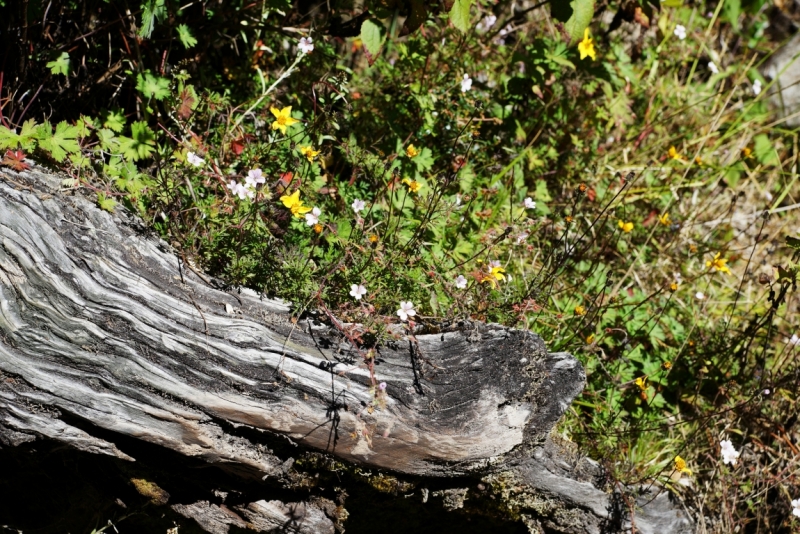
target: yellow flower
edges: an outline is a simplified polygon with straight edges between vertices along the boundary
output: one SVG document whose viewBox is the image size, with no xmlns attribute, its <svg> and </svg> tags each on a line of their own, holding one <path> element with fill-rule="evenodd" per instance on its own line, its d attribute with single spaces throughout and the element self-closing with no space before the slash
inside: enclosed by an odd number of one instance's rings
<svg viewBox="0 0 800 534">
<path fill-rule="evenodd" d="M 591 335 L 587 336 L 586 341 L 587 344 L 591 344 L 593 343 L 595 338 L 594 334 L 589 334 Z"/>
<path fill-rule="evenodd" d="M 633 222 L 624 222 L 621 220 L 619 220 L 618 223 L 619 228 L 625 233 L 630 233 L 632 230 L 634 226 Z"/>
<path fill-rule="evenodd" d="M 670 159 L 680 160 L 683 160 L 683 157 L 677 150 L 674 146 L 669 147 L 668 155 Z"/>
<path fill-rule="evenodd" d="M 752 158 L 752 151 L 749 147 L 744 147 L 741 151 L 742 158 L 744 159 L 748 159 Z"/>
<path fill-rule="evenodd" d="M 691 475 L 692 471 L 688 468 L 684 459 L 677 455 L 674 460 L 674 469 L 679 472 L 684 474 Z"/>
<path fill-rule="evenodd" d="M 483 277 L 482 282 L 487 282 L 491 283 L 493 287 L 497 287 L 497 282 L 505 279 L 504 272 L 505 274 L 505 268 L 498 266 L 491 267 L 490 272 Z"/>
<path fill-rule="evenodd" d="M 313 226 L 313 231 L 318 234 L 320 234 L 323 230 L 323 226 L 320 224 L 318 223 Z"/>
<path fill-rule="evenodd" d="M 641 391 L 645 391 L 647 388 L 647 377 L 648 376 L 644 375 L 640 377 L 639 377 L 635 380 L 635 384 Z"/>
<path fill-rule="evenodd" d="M 659 217 L 659 223 L 665 226 L 669 226 L 671 222 L 669 213 L 667 212 L 665 213 Z"/>
<path fill-rule="evenodd" d="M 706 266 L 712 268 L 717 271 L 730 274 L 730 271 L 726 264 L 729 259 L 720 258 L 720 253 L 717 253 L 714 258 L 714 259 L 706 262 Z"/>
<path fill-rule="evenodd" d="M 406 184 L 411 192 L 416 193 L 421 189 L 421 185 L 419 182 L 410 180 L 409 178 L 403 178 L 402 183 Z"/>
<path fill-rule="evenodd" d="M 678 287 L 678 283 L 677 282 L 673 282 L 670 286 L 670 290 L 673 292 L 677 291 Z"/>
<path fill-rule="evenodd" d="M 275 116 L 276 120 L 272 124 L 272 130 L 280 130 L 282 134 L 286 135 L 286 128 L 300 121 L 291 117 L 291 105 L 278 110 L 275 106 L 270 108 L 271 113 Z"/>
<path fill-rule="evenodd" d="M 589 35 L 589 28 L 587 27 L 584 32 L 584 37 L 582 41 L 578 44 L 578 48 L 580 55 L 580 59 L 585 59 L 588 55 L 592 60 L 596 60 L 596 53 L 594 47 L 593 41 Z"/>
<path fill-rule="evenodd" d="M 303 204 L 299 197 L 301 191 L 297 190 L 293 194 L 281 196 L 280 200 L 286 208 L 288 208 L 295 217 L 302 217 L 306 213 L 312 211 L 312 207 L 303 206 Z"/>
<path fill-rule="evenodd" d="M 406 154 L 409 158 L 413 158 L 417 156 L 420 152 L 413 144 L 410 144 L 406 149 Z"/>
<path fill-rule="evenodd" d="M 698 166 L 702 166 L 704 164 L 703 161 L 700 156 L 696 156 L 695 158 L 695 162 Z"/>
<path fill-rule="evenodd" d="M 309 146 L 299 148 L 300 153 L 307 158 L 309 162 L 312 162 L 315 157 L 321 153 L 315 150 L 310 146 Z"/>
<path fill-rule="evenodd" d="M 370 242 L 371 243 L 376 243 L 379 239 L 379 237 L 375 234 L 371 234 L 368 239 Z"/>
<path fill-rule="evenodd" d="M 666 370 L 670 370 L 672 368 L 672 364 L 671 361 L 666 361 L 662 363 L 662 368 Z"/>
<path fill-rule="evenodd" d="M 586 311 L 584 306 L 580 305 L 579 305 L 574 308 L 574 314 L 580 316 L 585 315 Z"/>
</svg>

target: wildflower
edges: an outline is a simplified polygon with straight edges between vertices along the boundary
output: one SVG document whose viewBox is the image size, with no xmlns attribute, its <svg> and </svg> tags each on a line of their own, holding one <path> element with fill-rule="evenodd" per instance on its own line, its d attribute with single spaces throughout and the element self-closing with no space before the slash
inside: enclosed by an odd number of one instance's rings
<svg viewBox="0 0 800 534">
<path fill-rule="evenodd" d="M 746 147 L 742 148 L 741 153 L 742 159 L 750 159 L 752 156 L 752 151 L 749 147 Z"/>
<path fill-rule="evenodd" d="M 586 343 L 590 345 L 593 343 L 595 338 L 594 334 L 590 334 L 590 335 L 586 337 Z"/>
<path fill-rule="evenodd" d="M 719 70 L 715 63 L 713 61 L 709 61 L 708 64 L 708 69 L 714 74 L 718 74 L 719 72 Z"/>
<path fill-rule="evenodd" d="M 462 93 L 470 90 L 472 86 L 472 80 L 468 74 L 464 72 L 463 78 L 461 82 L 461 89 Z"/>
<path fill-rule="evenodd" d="M 625 233 L 630 233 L 632 230 L 634 226 L 633 222 L 625 222 L 619 219 L 618 224 L 619 228 Z"/>
<path fill-rule="evenodd" d="M 291 111 L 292 107 L 290 105 L 279 110 L 274 106 L 270 108 L 271 113 L 275 116 L 276 120 L 272 123 L 271 130 L 280 130 L 282 134 L 286 135 L 286 128 L 300 121 L 291 117 Z"/>
<path fill-rule="evenodd" d="M 688 468 L 684 459 L 677 455 L 674 460 L 674 469 L 679 472 L 684 474 L 691 475 L 692 471 Z"/>
<path fill-rule="evenodd" d="M 574 314 L 580 316 L 585 315 L 586 311 L 584 306 L 580 305 L 579 305 L 574 308 Z"/>
<path fill-rule="evenodd" d="M 349 293 L 352 296 L 357 300 L 361 300 L 361 299 L 367 292 L 367 291 L 364 285 L 352 284 L 351 289 Z"/>
<path fill-rule="evenodd" d="M 696 156 L 694 161 L 698 166 L 702 166 L 704 163 L 700 156 Z"/>
<path fill-rule="evenodd" d="M 253 169 L 248 172 L 247 178 L 246 176 L 245 180 L 246 184 L 250 187 L 255 188 L 259 184 L 265 184 L 265 178 L 261 169 Z"/>
<path fill-rule="evenodd" d="M 321 215 L 321 211 L 318 207 L 314 207 L 310 213 L 305 214 L 305 218 L 307 226 L 314 226 L 319 224 L 319 216 Z"/>
<path fill-rule="evenodd" d="M 412 144 L 410 144 L 406 149 L 406 154 L 409 158 L 413 158 L 417 156 L 420 153 L 418 149 Z"/>
<path fill-rule="evenodd" d="M 497 282 L 505 279 L 505 269 L 501 266 L 499 261 L 495 260 L 496 261 L 490 261 L 488 265 L 488 272 L 483 278 L 480 282 L 487 282 L 491 283 L 493 287 L 497 287 Z"/>
<path fill-rule="evenodd" d="M 310 146 L 306 146 L 299 149 L 300 153 L 307 158 L 309 162 L 312 162 L 315 157 L 319 155 L 319 151 L 315 150 Z"/>
<path fill-rule="evenodd" d="M 566 223 L 571 224 L 573 221 L 573 217 L 571 216 L 566 216 L 565 219 Z"/>
<path fill-rule="evenodd" d="M 705 296 L 703 292 L 697 292 L 695 295 L 695 296 L 698 300 L 702 300 L 705 299 Z"/>
<path fill-rule="evenodd" d="M 298 44 L 298 47 L 302 53 L 307 54 L 311 53 L 314 49 L 313 40 L 311 37 L 305 37 L 301 38 Z"/>
<path fill-rule="evenodd" d="M 668 157 L 671 159 L 679 160 L 683 160 L 683 156 L 681 155 L 680 154 L 674 146 L 670 146 L 668 153 Z"/>
<path fill-rule="evenodd" d="M 529 237 L 529 233 L 524 232 L 518 235 L 516 239 L 516 244 L 518 245 L 523 243 Z"/>
<path fill-rule="evenodd" d="M 647 377 L 648 376 L 644 375 L 639 377 L 635 380 L 635 385 L 643 392 L 647 390 Z"/>
<path fill-rule="evenodd" d="M 409 190 L 413 193 L 418 193 L 418 192 L 421 188 L 421 184 L 415 180 L 413 181 L 408 178 L 403 178 L 402 182 L 407 185 Z"/>
<path fill-rule="evenodd" d="M 386 382 L 380 382 L 378 386 L 378 389 L 381 391 L 385 391 L 387 387 L 387 386 Z"/>
<path fill-rule="evenodd" d="M 322 232 L 323 228 L 324 227 L 320 224 L 315 224 L 313 227 L 313 231 L 318 234 L 319 234 Z"/>
<path fill-rule="evenodd" d="M 800 338 L 797 334 L 793 334 L 791 338 L 789 340 L 789 344 L 793 345 L 795 346 L 800 345 Z"/>
<path fill-rule="evenodd" d="M 312 208 L 303 205 L 303 204 L 299 197 L 300 193 L 299 189 L 292 193 L 294 194 L 281 196 L 280 199 L 284 206 L 290 210 L 293 216 L 300 217 L 307 213 L 312 211 Z"/>
<path fill-rule="evenodd" d="M 455 287 L 459 289 L 463 289 L 466 288 L 467 284 L 467 280 L 463 275 L 459 275 L 455 280 Z"/>
<path fill-rule="evenodd" d="M 496 15 L 490 14 L 485 17 L 478 23 L 477 28 L 479 31 L 486 32 L 496 23 L 497 19 Z"/>
<path fill-rule="evenodd" d="M 414 304 L 410 301 L 406 302 L 401 300 L 400 305 L 400 309 L 398 309 L 396 313 L 400 318 L 401 320 L 406 321 L 409 317 L 413 317 L 416 315 L 416 311 L 414 308 Z"/>
<path fill-rule="evenodd" d="M 526 197 L 524 201 L 524 205 L 526 209 L 535 209 L 536 207 L 536 203 L 530 197 Z"/>
<path fill-rule="evenodd" d="M 762 89 L 762 85 L 760 80 L 756 79 L 753 83 L 752 86 L 752 90 L 754 95 L 757 96 L 759 95 Z"/>
<path fill-rule="evenodd" d="M 721 440 L 720 443 L 721 452 L 723 463 L 730 464 L 735 466 L 740 454 L 733 446 L 731 440 Z"/>
<path fill-rule="evenodd" d="M 671 222 L 669 213 L 667 212 L 666 212 L 660 216 L 659 219 L 659 223 L 665 226 L 669 226 Z"/>
<path fill-rule="evenodd" d="M 354 211 L 357 214 L 363 210 L 365 209 L 365 203 L 364 201 L 359 199 L 355 199 L 351 205 L 351 207 Z"/>
<path fill-rule="evenodd" d="M 673 282 L 670 286 L 670 290 L 673 292 L 677 291 L 678 287 L 678 283 L 677 282 Z"/>
<path fill-rule="evenodd" d="M 673 32 L 675 36 L 679 38 L 680 40 L 684 40 L 686 37 L 686 29 L 685 27 L 681 25 L 677 25 Z"/>
<path fill-rule="evenodd" d="M 589 28 L 587 27 L 584 32 L 584 37 L 582 41 L 578 44 L 578 48 L 580 55 L 580 59 L 582 60 L 589 56 L 592 60 L 596 60 L 596 53 L 594 47 L 593 41 L 589 35 Z"/>
<path fill-rule="evenodd" d="M 800 517 L 800 499 L 790 501 L 793 508 L 792 512 L 794 516 Z"/>
<path fill-rule="evenodd" d="M 186 159 L 188 163 L 196 167 L 203 165 L 205 163 L 203 159 L 193 152 L 189 152 Z"/>
<path fill-rule="evenodd" d="M 720 253 L 717 253 L 713 260 L 706 261 L 706 266 L 712 268 L 717 271 L 730 274 L 730 271 L 726 264 L 728 260 L 726 259 L 720 258 Z"/>
<path fill-rule="evenodd" d="M 670 361 L 666 361 L 662 363 L 662 368 L 668 371 L 672 368 L 672 362 Z"/>
<path fill-rule="evenodd" d="M 368 238 L 369 242 L 374 244 L 374 243 L 378 242 L 379 238 L 376 234 L 371 234 Z"/>
</svg>

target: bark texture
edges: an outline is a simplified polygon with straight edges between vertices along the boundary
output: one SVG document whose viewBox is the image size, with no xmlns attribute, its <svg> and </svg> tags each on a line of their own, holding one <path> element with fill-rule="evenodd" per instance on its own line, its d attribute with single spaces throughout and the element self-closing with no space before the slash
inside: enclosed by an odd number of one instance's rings
<svg viewBox="0 0 800 534">
<path fill-rule="evenodd" d="M 632 516 L 638 532 L 691 532 L 690 519 L 662 492 L 657 498 L 605 492 L 601 467 L 552 443 L 547 435 L 585 383 L 582 365 L 568 353 L 548 353 L 540 337 L 528 332 L 469 322 L 431 327 L 410 334 L 397 327 L 392 338 L 377 348 L 375 376 L 389 386 L 381 393 L 366 367 L 362 349 L 349 343 L 336 319 L 312 315 L 294 320 L 288 303 L 262 298 L 250 290 L 225 291 L 181 264 L 166 244 L 151 235 L 136 218 L 120 210 L 110 215 L 81 194 L 58 192 L 58 178 L 40 170 L 1 173 L 0 188 L 0 442 L 11 446 L 42 437 L 58 440 L 85 451 L 134 460 L 111 442 L 84 429 L 97 427 L 262 477 L 284 478 L 292 469 L 292 460 L 277 455 L 264 444 L 275 439 L 325 453 L 347 465 L 384 470 L 417 480 L 482 479 L 501 500 L 503 512 L 522 519 L 532 529 L 562 532 L 598 532 L 630 529 Z M 262 532 L 277 528 L 324 532 L 333 525 L 315 504 L 257 501 L 234 512 L 209 503 L 181 504 L 175 509 L 216 533 L 241 520 Z M 481 495 L 455 486 L 442 497 L 446 507 L 456 509 Z M 264 441 L 245 436 L 236 428 L 263 431 Z"/>
</svg>

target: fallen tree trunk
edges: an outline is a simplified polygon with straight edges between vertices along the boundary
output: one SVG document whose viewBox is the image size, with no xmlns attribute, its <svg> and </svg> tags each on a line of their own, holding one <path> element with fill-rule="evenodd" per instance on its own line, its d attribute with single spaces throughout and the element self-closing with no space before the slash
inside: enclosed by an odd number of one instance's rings
<svg viewBox="0 0 800 534">
<path fill-rule="evenodd" d="M 448 509 L 462 508 L 475 490 L 459 486 L 471 479 L 496 501 L 494 509 L 528 523 L 530 531 L 595 532 L 630 529 L 633 521 L 638 532 L 691 532 L 691 521 L 666 495 L 607 492 L 599 464 L 557 447 L 547 436 L 586 380 L 580 363 L 567 353 L 548 353 L 540 337 L 528 332 L 466 321 L 408 333 L 394 325 L 392 337 L 374 350 L 374 377 L 364 363 L 365 350 L 347 341 L 346 326 L 327 316 L 293 317 L 289 304 L 261 297 L 249 290 L 224 291 L 181 263 L 166 244 L 151 235 L 136 218 L 118 209 L 112 216 L 79 194 L 58 193 L 58 178 L 37 170 L 2 174 L 0 192 L 0 441 L 9 446 L 40 438 L 55 439 L 81 450 L 134 461 L 111 440 L 92 434 L 93 427 L 129 436 L 250 475 L 282 480 L 292 469 L 292 459 L 275 453 L 266 445 L 284 439 L 303 450 L 324 452 L 345 465 L 383 470 L 423 488 L 426 480 L 453 480 L 454 486 L 437 494 Z M 204 502 L 177 504 L 181 514 L 207 520 L 209 531 L 222 531 L 239 521 L 263 532 L 300 510 L 322 533 L 321 505 L 259 501 L 234 511 Z M 258 429 L 263 437 L 244 436 L 237 428 Z M 329 511 L 330 528 L 342 518 Z M 376 387 L 376 379 L 387 384 L 385 390 Z"/>
</svg>

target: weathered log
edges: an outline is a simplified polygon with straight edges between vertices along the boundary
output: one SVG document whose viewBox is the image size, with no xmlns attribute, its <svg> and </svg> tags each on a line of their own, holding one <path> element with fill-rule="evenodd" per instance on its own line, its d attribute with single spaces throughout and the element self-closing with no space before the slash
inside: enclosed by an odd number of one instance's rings
<svg viewBox="0 0 800 534">
<path fill-rule="evenodd" d="M 549 432 L 584 385 L 585 375 L 579 362 L 567 353 L 548 353 L 541 338 L 529 332 L 465 321 L 410 333 L 395 325 L 393 337 L 376 348 L 374 377 L 367 370 L 362 349 L 349 342 L 337 320 L 312 314 L 293 318 L 289 304 L 261 297 L 250 290 L 223 290 L 184 264 L 134 217 L 119 208 L 113 215 L 101 210 L 79 192 L 58 192 L 59 179 L 39 169 L 20 173 L 7 171 L 0 176 L 0 441 L 7 446 L 46 436 L 83 450 L 132 460 L 114 444 L 87 431 L 92 426 L 166 447 L 180 453 L 268 477 L 283 477 L 291 468 L 291 461 L 231 429 L 243 427 L 264 431 L 265 440 L 282 440 L 327 453 L 344 462 L 423 479 L 466 477 L 487 482 L 501 498 L 505 510 L 534 525 L 561 532 L 596 532 L 612 523 L 629 529 L 635 500 L 615 509 L 614 496 L 602 490 L 600 466 L 586 459 L 571 459 L 548 440 Z M 670 515 L 669 532 L 691 532 L 691 521 L 663 495 L 633 515 L 638 532 L 664 530 L 660 515 Z M 456 509 L 470 493 L 455 488 L 443 497 L 447 506 Z M 183 504 L 181 510 L 214 517 L 218 509 Z M 69 422 L 73 419 L 88 422 L 82 430 Z M 375 378 L 388 384 L 384 392 L 375 386 Z M 246 516 L 262 512 L 246 509 L 239 510 Z"/>
</svg>

